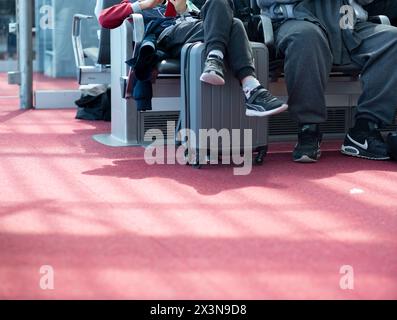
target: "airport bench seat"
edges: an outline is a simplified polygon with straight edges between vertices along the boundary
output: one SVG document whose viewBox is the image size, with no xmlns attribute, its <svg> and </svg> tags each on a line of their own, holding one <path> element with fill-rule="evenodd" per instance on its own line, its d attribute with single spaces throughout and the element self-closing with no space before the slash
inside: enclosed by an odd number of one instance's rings
<svg viewBox="0 0 397 320">
<path fill-rule="evenodd" d="M 99 45 L 95 47 L 84 48 L 81 33 L 83 22 L 95 18 L 89 15 L 76 14 L 73 18 L 72 33 L 72 42 L 74 51 L 75 61 L 77 69 L 77 75 L 78 83 L 82 85 L 97 84 L 110 85 L 111 73 L 110 66 L 111 62 L 110 51 L 110 30 L 103 28 L 100 29 Z M 108 8 L 119 3 L 119 0 L 103 0 L 102 9 Z M 87 59 L 91 61 L 88 63 Z"/>
<path fill-rule="evenodd" d="M 93 19 L 95 17 L 86 15 L 76 14 L 73 19 L 72 40 L 77 71 L 78 83 L 82 85 L 95 84 L 102 84 L 106 85 L 110 84 L 110 53 L 109 49 L 110 45 L 110 40 L 106 37 L 110 37 L 109 30 L 102 30 L 98 47 L 83 48 L 81 34 L 82 22 L 89 19 Z M 87 58 L 92 61 L 87 63 Z"/>
<path fill-rule="evenodd" d="M 146 130 L 153 128 L 163 129 L 166 121 L 178 121 L 180 96 L 180 62 L 176 60 L 164 60 L 158 66 L 159 76 L 154 86 L 153 111 L 138 112 L 133 99 L 125 99 L 128 75 L 128 68 L 125 62 L 138 53 L 134 51 L 144 38 L 144 26 L 143 17 L 139 14 L 133 14 L 120 27 L 111 31 L 111 57 L 112 115 L 111 132 L 107 134 L 95 135 L 94 139 L 101 143 L 112 146 L 131 146 L 144 144 L 143 138 Z M 326 94 L 327 106 L 332 114 L 336 114 L 335 121 L 341 122 L 340 110 L 350 113 L 343 116 L 344 123 L 340 124 L 342 128 L 337 128 L 339 138 L 350 125 L 352 120 L 352 113 L 345 109 L 351 109 L 357 105 L 358 98 L 362 91 L 360 82 L 358 80 L 360 71 L 356 65 L 348 65 L 346 66 L 334 66 L 332 72 Z M 270 89 L 272 93 L 287 100 L 286 88 L 282 74 L 282 61 L 270 61 L 269 77 L 273 80 L 270 84 Z M 272 117 L 270 126 L 274 132 L 279 134 L 281 140 L 285 137 L 291 138 L 290 132 L 285 127 L 291 128 L 291 123 L 284 114 L 277 117 Z M 263 27 L 265 44 L 272 46 L 273 29 L 269 29 L 269 20 L 264 14 L 260 14 Z M 379 17 L 379 22 L 388 23 L 387 17 Z M 251 0 L 253 6 L 257 0 Z"/>
<path fill-rule="evenodd" d="M 160 62 L 157 67 L 160 77 L 162 75 L 170 74 L 171 75 L 179 75 L 180 73 L 180 60 L 174 59 L 168 59 Z"/>
</svg>

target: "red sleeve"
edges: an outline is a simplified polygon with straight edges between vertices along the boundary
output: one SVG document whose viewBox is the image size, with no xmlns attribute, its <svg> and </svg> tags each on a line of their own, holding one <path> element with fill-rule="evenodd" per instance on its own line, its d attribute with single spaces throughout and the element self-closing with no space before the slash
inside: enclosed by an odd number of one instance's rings
<svg viewBox="0 0 397 320">
<path fill-rule="evenodd" d="M 124 0 L 119 4 L 113 6 L 102 11 L 99 17 L 99 22 L 102 27 L 109 29 L 114 29 L 118 27 L 123 24 L 124 20 L 128 18 L 133 12 L 130 0 Z M 168 2 L 165 14 L 165 16 L 170 17 L 176 17 L 177 13 L 172 3 Z"/>
<path fill-rule="evenodd" d="M 176 10 L 174 6 L 170 1 L 169 3 L 168 1 L 166 10 L 165 15 L 167 17 L 176 17 L 177 15 L 177 14 Z"/>
<path fill-rule="evenodd" d="M 113 29 L 118 27 L 123 24 L 124 20 L 130 16 L 133 12 L 131 4 L 128 0 L 124 0 L 119 4 L 113 6 L 102 11 L 99 17 L 99 22 L 102 27 L 109 29 Z"/>
</svg>

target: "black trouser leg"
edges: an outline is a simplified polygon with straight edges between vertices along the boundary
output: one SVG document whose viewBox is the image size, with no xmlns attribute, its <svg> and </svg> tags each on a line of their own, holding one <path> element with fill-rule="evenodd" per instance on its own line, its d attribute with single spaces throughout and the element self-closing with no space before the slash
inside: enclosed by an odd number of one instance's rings
<svg viewBox="0 0 397 320">
<path fill-rule="evenodd" d="M 298 21 L 292 20 L 286 22 L 275 30 L 276 47 L 279 54 L 284 57 L 285 64 L 284 69 L 289 98 L 289 109 L 292 117 L 300 124 L 317 124 L 325 122 L 327 118 L 327 114 L 325 98 L 325 91 L 332 65 L 333 59 L 327 38 L 321 28 L 314 24 L 306 21 Z"/>
<path fill-rule="evenodd" d="M 204 41 L 206 44 L 206 50 L 207 54 L 213 50 L 219 50 L 225 54 L 229 44 L 233 22 L 233 0 L 207 0 L 201 11 L 201 16 L 203 20 L 204 34 Z"/>
<path fill-rule="evenodd" d="M 246 32 L 243 23 L 238 19 L 234 19 L 233 22 L 231 31 L 229 44 L 227 50 L 228 60 L 232 71 L 235 75 L 240 81 L 248 76 L 252 76 L 256 77 L 255 72 L 255 68 L 252 49 Z"/>
<path fill-rule="evenodd" d="M 213 50 L 219 50 L 226 55 L 229 44 L 233 22 L 233 0 L 207 0 L 201 10 L 201 17 L 202 21 L 194 23 L 195 22 L 186 22 L 186 21 L 176 25 L 171 33 L 163 39 L 160 48 L 172 48 L 172 56 L 178 56 L 184 44 L 200 41 L 206 42 L 206 54 Z"/>
<path fill-rule="evenodd" d="M 249 40 L 244 27 L 241 21 L 233 17 L 232 0 L 207 0 L 201 12 L 202 21 L 194 23 L 184 22 L 175 26 L 173 32 L 164 41 L 168 42 L 163 47 L 172 47 L 174 52 L 173 56 L 179 56 L 182 46 L 186 43 L 201 41 L 206 42 L 206 54 L 213 50 L 219 50 L 227 56 L 232 71 L 240 81 L 248 76 L 255 76 L 255 70 L 252 51 Z"/>
<path fill-rule="evenodd" d="M 363 92 L 359 99 L 356 118 L 363 118 L 371 120 L 380 124 L 390 124 L 393 122 L 397 106 L 397 28 L 395 27 L 370 23 L 362 23 L 356 25 L 356 33 L 362 38 L 362 42 L 360 46 L 351 52 L 352 61 L 363 67 L 361 77 Z"/>
<path fill-rule="evenodd" d="M 201 12 L 203 20 L 205 42 L 207 55 L 211 50 L 219 50 L 228 56 L 229 63 L 233 72 L 240 81 L 248 76 L 255 76 L 255 71 L 251 46 L 243 24 L 240 20 L 234 18 L 233 5 L 233 0 L 207 0 Z"/>
</svg>

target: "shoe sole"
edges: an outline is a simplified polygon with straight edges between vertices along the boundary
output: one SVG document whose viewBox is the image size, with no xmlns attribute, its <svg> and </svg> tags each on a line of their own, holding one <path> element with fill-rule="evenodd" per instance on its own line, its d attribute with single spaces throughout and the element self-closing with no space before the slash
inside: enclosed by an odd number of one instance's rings
<svg viewBox="0 0 397 320">
<path fill-rule="evenodd" d="M 301 158 L 297 159 L 292 160 L 297 163 L 302 163 L 306 164 L 311 163 L 317 163 L 319 159 L 320 159 L 322 154 L 321 150 L 318 150 L 317 154 L 317 158 L 315 159 L 310 157 L 306 155 L 303 155 Z"/>
<path fill-rule="evenodd" d="M 217 86 L 220 86 L 225 85 L 225 80 L 220 76 L 215 73 L 203 73 L 200 78 L 200 81 L 205 82 L 205 83 Z"/>
<path fill-rule="evenodd" d="M 294 162 L 299 163 L 317 163 L 319 158 L 317 159 L 313 159 L 305 155 L 303 156 L 299 159 L 294 159 Z"/>
<path fill-rule="evenodd" d="M 251 110 L 246 110 L 246 116 L 251 117 L 264 117 L 273 115 L 284 112 L 288 110 L 288 106 L 287 104 L 283 104 L 283 105 L 275 109 L 263 112 Z"/>
<path fill-rule="evenodd" d="M 344 155 L 353 157 L 362 159 L 378 161 L 386 161 L 392 159 L 389 157 L 375 157 L 365 156 L 358 153 L 358 154 L 347 151 L 346 150 L 347 147 L 343 145 L 341 151 L 342 154 Z M 349 148 L 351 148 L 350 145 Z"/>
</svg>

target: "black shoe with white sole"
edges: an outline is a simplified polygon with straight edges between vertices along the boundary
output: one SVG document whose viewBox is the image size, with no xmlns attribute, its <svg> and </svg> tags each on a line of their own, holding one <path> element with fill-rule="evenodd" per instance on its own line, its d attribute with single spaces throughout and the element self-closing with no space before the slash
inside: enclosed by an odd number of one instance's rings
<svg viewBox="0 0 397 320">
<path fill-rule="evenodd" d="M 282 101 L 275 97 L 267 90 L 261 86 L 259 86 L 251 91 L 249 99 L 246 99 L 246 116 L 253 117 L 263 117 L 272 115 L 280 113 L 285 111 L 288 109 L 288 105 Z"/>
<path fill-rule="evenodd" d="M 154 43 L 150 41 L 146 41 L 142 43 L 134 68 L 136 79 L 143 81 L 148 80 L 151 76 L 151 70 L 156 58 L 155 53 L 156 55 L 156 47 Z"/>
<path fill-rule="evenodd" d="M 388 151 L 388 147 L 378 129 L 373 129 L 369 131 L 358 131 L 351 129 L 347 135 L 341 149 L 341 152 L 346 155 L 361 158 L 372 160 L 389 160 L 390 156 Z"/>
<path fill-rule="evenodd" d="M 201 81 L 212 85 L 224 85 L 225 83 L 224 76 L 225 68 L 223 60 L 217 56 L 213 55 L 212 55 L 207 58 L 207 59 L 205 63 L 204 70 L 200 78 Z"/>
<path fill-rule="evenodd" d="M 300 163 L 314 163 L 318 161 L 321 155 L 321 150 L 320 148 L 322 140 L 322 135 L 320 131 L 319 125 L 315 124 L 308 124 L 306 125 L 300 125 L 298 135 L 298 142 L 293 152 L 293 161 Z"/>
</svg>

